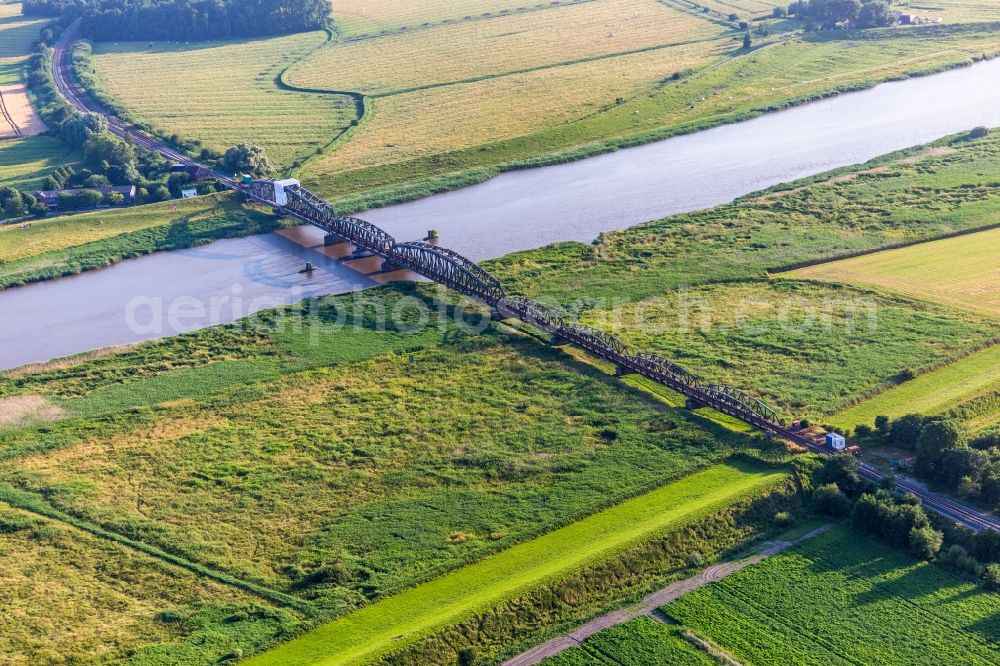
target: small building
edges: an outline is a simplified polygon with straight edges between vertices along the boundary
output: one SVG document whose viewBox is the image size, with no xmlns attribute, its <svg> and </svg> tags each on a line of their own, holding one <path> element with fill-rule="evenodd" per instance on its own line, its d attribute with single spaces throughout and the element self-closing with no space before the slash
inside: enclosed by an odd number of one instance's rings
<svg viewBox="0 0 1000 666">
<path fill-rule="evenodd" d="M 186 199 L 196 197 L 198 194 L 197 189 L 192 188 L 188 189 L 181 189 L 181 198 Z"/>
<path fill-rule="evenodd" d="M 832 450 L 841 451 L 846 448 L 846 439 L 844 436 L 837 433 L 828 433 L 825 438 L 826 446 Z"/>
<path fill-rule="evenodd" d="M 106 197 L 110 194 L 115 193 L 121 194 L 123 198 L 123 204 L 130 205 L 135 203 L 136 193 L 136 187 L 133 185 L 117 186 L 94 188 L 73 188 L 60 190 L 40 191 L 34 192 L 33 195 L 38 202 L 46 206 L 47 210 L 58 210 L 60 203 L 60 196 L 71 196 L 79 193 L 85 190 L 92 190 L 98 192 Z"/>
<path fill-rule="evenodd" d="M 285 179 L 273 181 L 274 191 L 274 202 L 280 206 L 283 206 L 287 204 L 287 196 L 284 190 L 287 187 L 298 186 L 300 185 L 300 181 L 296 179 Z"/>
</svg>

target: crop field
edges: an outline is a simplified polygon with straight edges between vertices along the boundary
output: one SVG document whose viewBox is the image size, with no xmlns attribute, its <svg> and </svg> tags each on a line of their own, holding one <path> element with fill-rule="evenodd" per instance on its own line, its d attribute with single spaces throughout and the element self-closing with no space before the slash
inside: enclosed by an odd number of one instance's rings
<svg viewBox="0 0 1000 666">
<path fill-rule="evenodd" d="M 0 184 L 27 190 L 37 189 L 43 187 L 45 178 L 52 170 L 61 165 L 72 165 L 77 163 L 80 158 L 78 153 L 56 138 L 45 136 L 32 136 L 16 139 L 5 139 L 0 150 Z"/>
<path fill-rule="evenodd" d="M 423 30 L 418 33 L 344 44 L 325 49 L 290 71 L 288 81 L 299 86 L 332 90 L 349 90 L 380 96 L 401 90 L 495 76 L 619 53 L 719 38 L 721 29 L 697 17 L 668 8 L 654 0 L 630 0 L 623 8 L 621 0 L 594 0 L 590 2 L 522 15 L 509 15 L 490 20 Z"/>
<path fill-rule="evenodd" d="M 1000 423 L 1000 371 L 1000 345 L 995 345 L 935 371 L 928 373 L 835 414 L 828 419 L 832 424 L 846 428 L 861 424 L 873 425 L 876 416 L 885 415 L 893 419 L 911 413 L 930 415 L 947 414 L 962 418 L 973 432 Z"/>
<path fill-rule="evenodd" d="M 444 23 L 465 23 L 507 13 L 526 13 L 555 6 L 574 4 L 591 0 L 558 0 L 540 3 L 532 0 L 383 0 L 377 3 L 366 0 L 335 0 L 333 11 L 337 29 L 347 39 L 359 39 L 394 32 L 416 30 Z"/>
<path fill-rule="evenodd" d="M 120 662 L 136 654 L 147 659 L 176 660 L 197 649 L 214 661 L 239 649 L 258 649 L 273 642 L 279 634 L 296 626 L 296 615 L 274 608 L 257 597 L 214 582 L 103 539 L 0 503 L 0 550 L 4 563 L 0 579 L 0 600 L 4 608 L 0 645 L 4 665 L 84 662 Z"/>
<path fill-rule="evenodd" d="M 757 492 L 784 479 L 784 473 L 722 464 L 690 476 L 487 558 L 428 583 L 376 603 L 316 630 L 250 662 L 254 664 L 346 664 L 373 657 L 420 634 L 458 619 L 477 608 L 498 602 L 545 580 L 580 567 L 588 562 L 698 516 L 747 494 Z"/>
<path fill-rule="evenodd" d="M 954 22 L 995 21 L 1000 13 L 1000 3 L 995 0 L 936 0 L 932 2 L 926 2 L 922 0 L 905 0 L 896 6 L 896 10 L 902 13 L 909 13 L 932 20 L 939 18 L 948 23 Z"/>
<path fill-rule="evenodd" d="M 28 18 L 21 16 L 21 3 L 1 3 L 0 8 L 0 63 L 5 59 L 16 58 L 22 58 L 30 52 L 32 44 L 38 37 L 41 28 L 49 19 Z"/>
<path fill-rule="evenodd" d="M 546 666 L 591 666 L 596 665 L 619 666 L 645 666 L 653 663 L 674 666 L 712 666 L 719 663 L 679 636 L 680 628 L 664 624 L 649 617 L 643 616 L 629 622 L 606 629 L 588 639 L 582 646 L 571 648 L 541 662 Z"/>
<path fill-rule="evenodd" d="M 846 528 L 840 528 L 683 597 L 663 608 L 664 612 L 747 664 L 791 663 L 824 665 L 867 663 L 891 664 L 995 664 L 1000 642 L 1000 596 L 986 592 L 932 564 L 911 560 L 909 556 Z"/>
<path fill-rule="evenodd" d="M 682 363 L 710 380 L 746 388 L 798 416 L 834 413 L 844 401 L 891 383 L 904 368 L 918 370 L 962 354 L 994 336 L 996 324 L 989 320 L 965 316 L 917 301 L 894 298 L 878 294 L 793 281 L 752 281 L 690 288 L 614 308 L 586 311 L 583 321 L 614 332 L 637 349 L 658 352 Z"/>
<path fill-rule="evenodd" d="M 744 19 L 766 16 L 770 16 L 774 6 L 782 3 L 763 0 L 696 0 L 690 4 L 706 7 L 715 12 L 725 15 L 736 14 L 740 19 Z"/>
<path fill-rule="evenodd" d="M 593 85 L 577 75 L 590 67 L 592 72 L 615 71 L 623 56 L 490 80 L 423 90 L 376 99 L 371 116 L 344 144 L 304 164 L 300 177 L 320 193 L 339 196 L 383 188 L 434 175 L 531 161 L 534 156 L 564 151 L 596 141 L 609 148 L 619 145 L 628 137 L 656 138 L 744 118 L 754 111 L 792 100 L 966 61 L 1000 48 L 995 32 L 986 27 L 938 26 L 917 30 L 893 30 L 877 33 L 881 38 L 852 39 L 821 34 L 767 38 L 775 42 L 743 54 L 731 38 L 641 53 L 646 78 L 630 73 L 628 79 L 609 88 L 599 73 Z M 557 71 L 567 85 L 550 84 L 534 94 L 521 88 L 541 76 L 552 77 Z M 532 114 L 504 112 L 492 102 L 501 94 L 508 108 L 531 109 Z M 470 130 L 462 133 L 450 129 L 457 119 Z M 676 72 L 685 72 L 681 81 L 668 80 Z M 554 110 L 570 108 L 578 112 L 557 114 Z M 568 90 L 573 90 L 568 104 L 562 100 Z M 538 115 L 529 124 L 522 117 Z M 409 39 L 422 39 L 415 32 Z"/>
<path fill-rule="evenodd" d="M 284 37 L 235 42 L 194 44 L 133 42 L 105 43 L 95 45 L 93 63 L 102 81 L 102 87 L 121 103 L 137 120 L 151 124 L 167 134 L 200 140 L 208 147 L 220 150 L 240 142 L 251 141 L 264 146 L 274 167 L 283 167 L 327 144 L 356 118 L 355 102 L 348 96 L 311 94 L 278 89 L 274 79 L 286 67 L 304 57 L 326 41 L 325 33 L 315 32 Z"/>
<path fill-rule="evenodd" d="M 800 278 L 862 285 L 904 294 L 984 314 L 1000 316 L 1000 228 L 977 233 L 813 266 L 795 271 L 791 275 Z"/>
</svg>

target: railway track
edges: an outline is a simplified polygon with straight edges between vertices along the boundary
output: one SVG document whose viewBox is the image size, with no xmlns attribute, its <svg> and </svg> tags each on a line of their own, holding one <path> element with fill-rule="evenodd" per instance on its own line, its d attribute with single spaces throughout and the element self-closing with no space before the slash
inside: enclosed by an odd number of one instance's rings
<svg viewBox="0 0 1000 666">
<path fill-rule="evenodd" d="M 140 130 L 132 128 L 90 101 L 73 83 L 71 64 L 72 45 L 79 36 L 79 21 L 65 30 L 56 46 L 53 58 L 53 75 L 57 88 L 70 104 L 80 111 L 101 114 L 107 121 L 109 130 L 121 138 L 158 153 L 168 160 L 198 170 L 240 192 L 249 200 L 274 207 L 277 212 L 290 215 L 364 251 L 383 258 L 388 268 L 406 268 L 430 280 L 491 306 L 497 318 L 516 318 L 550 334 L 554 340 L 572 344 L 615 364 L 619 374 L 636 373 L 686 395 L 691 406 L 708 406 L 741 420 L 771 435 L 790 441 L 816 453 L 827 455 L 832 453 L 806 436 L 783 425 L 774 410 L 745 392 L 732 387 L 707 384 L 675 362 L 652 354 L 634 353 L 621 341 L 607 333 L 565 320 L 544 305 L 527 299 L 507 296 L 501 283 L 475 263 L 450 250 L 422 243 L 399 243 L 386 232 L 366 221 L 337 215 L 329 203 L 297 184 L 283 189 L 282 202 L 277 201 L 275 181 L 257 181 L 244 185 L 175 151 L 159 140 Z M 990 529 L 1000 530 L 1000 520 L 948 498 L 932 493 L 911 478 L 896 478 L 896 491 L 915 494 L 927 508 L 975 530 Z M 862 477 L 877 484 L 885 477 L 879 470 L 863 462 L 858 471 Z"/>
</svg>

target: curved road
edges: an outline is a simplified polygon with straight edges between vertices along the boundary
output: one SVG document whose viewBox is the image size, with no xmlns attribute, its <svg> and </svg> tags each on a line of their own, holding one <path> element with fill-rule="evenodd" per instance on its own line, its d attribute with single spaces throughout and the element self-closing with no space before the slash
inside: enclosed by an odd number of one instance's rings
<svg viewBox="0 0 1000 666">
<path fill-rule="evenodd" d="M 131 128 L 116 117 L 108 113 L 89 101 L 73 82 L 71 71 L 71 61 L 72 45 L 79 37 L 79 20 L 66 29 L 55 47 L 53 57 L 53 78 L 58 89 L 68 102 L 81 112 L 99 113 L 107 120 L 109 130 L 120 137 L 150 150 L 157 152 L 170 161 L 199 169 L 230 187 L 239 189 L 237 183 L 226 175 L 205 166 L 173 150 L 157 139 L 139 130 Z M 980 512 L 956 501 L 928 491 L 922 484 L 905 477 L 898 477 L 896 483 L 897 491 L 912 493 L 921 499 L 925 506 L 974 530 L 989 529 L 1000 530 L 1000 520 L 989 514 Z M 814 452 L 826 454 L 831 453 L 803 435 L 779 428 L 775 434 L 788 439 Z M 858 471 L 861 476 L 875 482 L 880 481 L 884 476 L 878 469 L 863 463 Z"/>
</svg>

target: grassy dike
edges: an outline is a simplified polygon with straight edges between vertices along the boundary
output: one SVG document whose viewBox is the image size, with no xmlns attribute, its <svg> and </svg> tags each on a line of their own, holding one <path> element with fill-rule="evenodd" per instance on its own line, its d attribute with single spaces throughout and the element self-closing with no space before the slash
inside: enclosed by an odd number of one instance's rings
<svg viewBox="0 0 1000 666">
<path fill-rule="evenodd" d="M 255 659 L 249 664 L 350 664 L 370 660 L 444 626 L 456 622 L 489 605 L 496 604 L 541 583 L 580 568 L 688 520 L 693 520 L 740 498 L 780 482 L 786 474 L 742 463 L 712 467 L 495 555 L 375 604 L 328 624 Z"/>
</svg>

